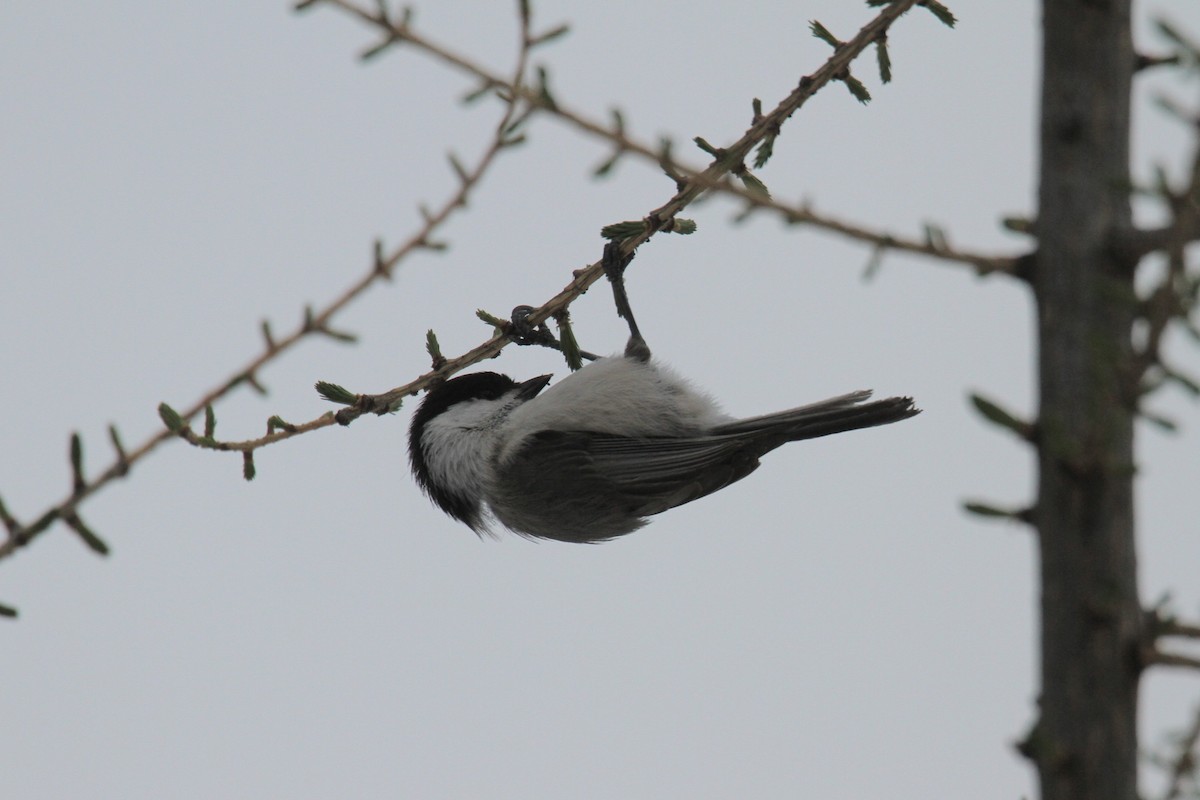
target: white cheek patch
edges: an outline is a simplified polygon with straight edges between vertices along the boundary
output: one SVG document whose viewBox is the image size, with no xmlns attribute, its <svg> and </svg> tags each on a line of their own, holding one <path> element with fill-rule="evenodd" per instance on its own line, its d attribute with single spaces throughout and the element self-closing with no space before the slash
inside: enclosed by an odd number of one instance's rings
<svg viewBox="0 0 1200 800">
<path fill-rule="evenodd" d="M 455 494 L 471 496 L 478 493 L 471 490 L 480 485 L 482 478 L 482 467 L 486 463 L 486 455 L 480 452 L 480 437 L 477 432 L 443 420 L 439 417 L 428 424 L 423 436 L 423 443 L 426 459 L 431 476 L 435 482 L 452 490 Z"/>
<path fill-rule="evenodd" d="M 433 481 L 456 495 L 473 500 L 480 499 L 490 462 L 496 446 L 497 431 L 507 416 L 507 409 L 493 401 L 468 401 L 456 405 L 429 421 L 422 436 L 422 442 L 430 475 Z"/>
</svg>

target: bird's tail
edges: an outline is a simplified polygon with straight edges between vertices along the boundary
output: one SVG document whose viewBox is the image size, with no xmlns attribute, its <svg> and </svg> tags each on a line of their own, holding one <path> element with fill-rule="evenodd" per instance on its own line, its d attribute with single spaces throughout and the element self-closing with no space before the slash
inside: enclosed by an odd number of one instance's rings
<svg viewBox="0 0 1200 800">
<path fill-rule="evenodd" d="M 914 407 L 912 397 L 895 397 L 872 402 L 865 402 L 871 395 L 871 391 L 858 391 L 812 404 L 781 412 L 738 420 L 717 427 L 711 433 L 718 435 L 774 434 L 781 437 L 783 441 L 793 441 L 820 437 L 851 430 L 888 424 L 915 416 L 921 410 Z"/>
</svg>

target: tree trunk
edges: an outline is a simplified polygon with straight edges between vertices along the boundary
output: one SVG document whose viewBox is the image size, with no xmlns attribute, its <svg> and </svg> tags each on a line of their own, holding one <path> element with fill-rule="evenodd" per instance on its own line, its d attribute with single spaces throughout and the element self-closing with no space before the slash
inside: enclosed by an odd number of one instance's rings
<svg viewBox="0 0 1200 800">
<path fill-rule="evenodd" d="M 1041 157 L 1037 224 L 1038 246 L 1032 278 L 1038 310 L 1040 409 L 1038 422 L 1039 480 L 1035 516 L 1041 558 L 1041 713 L 1024 751 L 1037 763 L 1043 800 L 1135 800 L 1137 796 L 1137 702 L 1142 614 L 1137 590 L 1133 498 L 1133 430 L 1137 383 L 1133 373 L 1131 331 L 1135 316 L 1133 277 L 1136 259 L 1122 255 L 1121 245 L 1130 229 L 1129 180 L 1130 92 L 1134 61 L 1130 30 L 1130 0 L 1044 0 L 1043 70 L 1040 137 Z"/>
</svg>

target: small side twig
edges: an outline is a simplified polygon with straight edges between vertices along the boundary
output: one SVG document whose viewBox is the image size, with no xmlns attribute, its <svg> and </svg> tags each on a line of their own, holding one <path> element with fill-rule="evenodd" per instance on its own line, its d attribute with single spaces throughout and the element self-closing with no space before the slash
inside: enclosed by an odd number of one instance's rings
<svg viewBox="0 0 1200 800">
<path fill-rule="evenodd" d="M 1200 788 L 1200 780 L 1197 773 L 1200 768 L 1200 705 L 1194 710 L 1190 726 L 1177 737 L 1174 754 L 1155 760 L 1167 770 L 1168 783 L 1162 796 L 1163 800 L 1178 800 L 1183 797 L 1186 786 L 1190 784 L 1194 791 Z"/>
<path fill-rule="evenodd" d="M 1179 621 L 1166 607 L 1165 599 L 1162 603 L 1146 611 L 1142 645 L 1142 660 L 1144 665 L 1151 666 L 1156 665 L 1200 669 L 1200 657 L 1169 651 L 1163 649 L 1163 640 L 1176 638 L 1200 640 L 1200 625 Z"/>
</svg>

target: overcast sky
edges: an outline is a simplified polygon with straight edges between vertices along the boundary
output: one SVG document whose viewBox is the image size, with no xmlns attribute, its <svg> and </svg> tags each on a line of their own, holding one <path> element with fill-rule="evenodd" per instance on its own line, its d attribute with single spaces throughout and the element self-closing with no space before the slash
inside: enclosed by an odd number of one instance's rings
<svg viewBox="0 0 1200 800">
<path fill-rule="evenodd" d="M 1034 793 L 1032 773 L 1011 749 L 1035 718 L 1037 563 L 1028 531 L 963 515 L 966 497 L 1017 506 L 1032 499 L 1031 453 L 971 414 L 966 394 L 977 390 L 1025 414 L 1034 407 L 1030 296 L 1010 281 L 976 279 L 963 268 L 893 255 L 864 283 L 865 247 L 763 217 L 734 225 L 735 204 L 718 200 L 688 209 L 698 234 L 655 237 L 629 272 L 630 294 L 651 348 L 738 414 L 765 413 L 860 388 L 914 396 L 926 413 L 902 424 L 787 446 L 736 487 L 660 516 L 635 536 L 600 546 L 479 539 L 428 504 L 408 475 L 404 439 L 411 409 L 286 441 L 258 454 L 255 481 L 242 480 L 240 458 L 169 443 L 81 508 L 114 552 L 101 561 L 60 527 L 0 566 L 0 602 L 20 607 L 21 619 L 0 625 L 1 796 L 22 798 L 403 797 L 423 798 L 924 797 L 1014 798 Z M 324 8 L 296 16 L 285 3 L 6 3 L 0 11 L 0 495 L 13 513 L 28 520 L 69 491 L 68 435 L 80 430 L 92 471 L 110 463 L 106 426 L 115 422 L 131 448 L 159 429 L 156 405 L 188 406 L 259 352 L 263 318 L 282 336 L 368 271 L 373 238 L 398 243 L 456 187 L 446 152 L 474 161 L 502 110 L 495 101 L 462 106 L 472 81 L 401 46 L 364 66 L 356 55 L 376 40 L 345 14 Z M 890 33 L 895 82 L 881 87 L 870 55 L 855 68 L 876 99 L 864 107 L 834 84 L 788 123 L 762 176 L 777 197 L 908 236 L 934 221 L 965 249 L 1015 254 L 1029 243 L 999 228 L 1002 215 L 1029 213 L 1035 193 L 1038 15 L 1034 2 L 955 2 L 956 31 L 914 11 Z M 334 321 L 363 337 L 357 346 L 310 340 L 263 370 L 266 399 L 242 388 L 217 407 L 219 437 L 259 436 L 272 413 L 300 423 L 330 408 L 311 388 L 317 379 L 378 393 L 425 371 L 424 331 L 435 327 L 448 356 L 470 349 L 490 333 L 473 314 L 544 302 L 601 253 L 603 224 L 640 217 L 669 198 L 674 185 L 650 165 L 627 159 L 603 182 L 588 177 L 610 150 L 551 119 L 534 120 L 525 146 L 503 156 L 460 216 L 439 233 L 450 249 L 420 254 Z M 692 136 L 728 144 L 748 127 L 754 96 L 770 108 L 830 53 L 807 32 L 811 17 L 848 39 L 874 12 L 850 2 L 541 2 L 534 3 L 538 28 L 571 22 L 572 34 L 539 51 L 560 100 L 601 121 L 619 104 L 633 136 L 651 143 L 664 134 L 695 164 Z M 1140 431 L 1140 580 L 1147 602 L 1171 590 L 1179 611 L 1200 615 L 1197 408 L 1167 392 L 1154 405 L 1181 420 L 1182 436 Z M 419 3 L 415 25 L 452 49 L 506 72 L 516 51 L 515 3 Z M 1184 131 L 1149 109 L 1152 86 L 1194 102 L 1195 83 L 1139 78 L 1135 170 L 1145 177 L 1156 160 L 1179 174 L 1189 147 Z M 1195 677 L 1154 672 L 1145 684 L 1144 744 L 1185 723 L 1200 694 Z M 599 286 L 571 309 L 583 347 L 608 353 L 625 343 L 607 291 Z M 567 370 L 553 351 L 509 348 L 493 367 L 523 377 Z M 1200 10 L 1192 0 L 1159 0 L 1137 8 L 1139 30 L 1163 13 L 1200 36 Z M 1172 342 L 1179 363 L 1200 366 L 1194 347 Z"/>
</svg>

